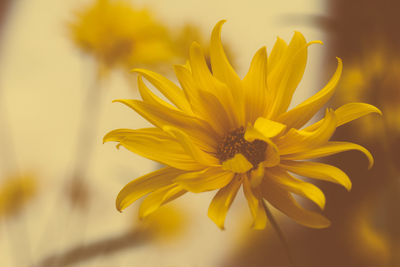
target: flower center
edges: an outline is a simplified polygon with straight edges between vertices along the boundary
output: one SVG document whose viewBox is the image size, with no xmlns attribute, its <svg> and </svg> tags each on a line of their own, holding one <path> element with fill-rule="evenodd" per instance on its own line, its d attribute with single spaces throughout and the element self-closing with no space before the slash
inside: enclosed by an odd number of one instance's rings
<svg viewBox="0 0 400 267">
<path fill-rule="evenodd" d="M 230 132 L 226 135 L 224 137 L 218 145 L 216 155 L 221 163 L 235 156 L 235 154 L 240 153 L 252 164 L 256 169 L 259 163 L 265 160 L 265 154 L 267 143 L 263 141 L 259 140 L 254 140 L 253 142 L 249 142 L 244 139 L 245 130 L 243 126 Z"/>
</svg>

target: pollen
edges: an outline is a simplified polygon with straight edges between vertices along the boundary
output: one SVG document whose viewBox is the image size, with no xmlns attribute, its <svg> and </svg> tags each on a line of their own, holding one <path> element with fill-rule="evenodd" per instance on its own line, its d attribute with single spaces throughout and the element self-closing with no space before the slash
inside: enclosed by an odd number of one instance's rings
<svg viewBox="0 0 400 267">
<path fill-rule="evenodd" d="M 244 139 L 245 130 L 243 126 L 228 133 L 219 143 L 217 149 L 216 155 L 221 163 L 235 156 L 235 154 L 240 153 L 252 164 L 255 169 L 259 163 L 265 160 L 265 152 L 268 144 L 263 141 L 259 140 L 254 140 L 253 142 L 249 142 Z"/>
</svg>

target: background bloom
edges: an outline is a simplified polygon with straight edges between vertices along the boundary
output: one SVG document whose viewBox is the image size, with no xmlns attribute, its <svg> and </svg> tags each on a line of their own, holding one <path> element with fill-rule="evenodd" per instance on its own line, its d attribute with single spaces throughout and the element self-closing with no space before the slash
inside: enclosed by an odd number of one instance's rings
<svg viewBox="0 0 400 267">
<path fill-rule="evenodd" d="M 107 0 L 97 0 L 93 5 L 77 11 L 74 21 L 69 24 L 71 37 L 77 46 L 83 51 L 93 55 L 103 67 L 108 68 L 118 66 L 126 68 L 130 68 L 135 65 L 150 64 L 157 64 L 171 60 L 175 55 L 172 46 L 172 41 L 167 29 L 158 21 L 153 16 L 149 10 L 143 9 L 135 9 L 129 2 L 122 0 L 113 1 Z"/>
</svg>

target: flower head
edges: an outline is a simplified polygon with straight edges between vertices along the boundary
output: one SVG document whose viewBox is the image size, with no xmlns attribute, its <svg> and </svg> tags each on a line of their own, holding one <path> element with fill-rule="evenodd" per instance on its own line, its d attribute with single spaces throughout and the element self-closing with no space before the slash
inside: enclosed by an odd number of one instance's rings
<svg viewBox="0 0 400 267">
<path fill-rule="evenodd" d="M 141 217 L 147 216 L 162 205 L 188 192 L 200 193 L 205 191 L 218 190 L 209 207 L 208 215 L 220 228 L 224 228 L 225 217 L 238 191 L 242 187 L 254 220 L 254 228 L 261 229 L 265 227 L 267 219 L 262 203 L 265 200 L 300 224 L 311 227 L 320 228 L 329 226 L 330 222 L 318 213 L 304 209 L 297 203 L 292 193 L 314 201 L 322 210 L 326 204 L 324 194 L 317 186 L 292 176 L 294 174 L 337 183 L 350 190 L 351 182 L 346 174 L 334 166 L 305 160 L 330 155 L 349 150 L 359 150 L 367 156 L 370 168 L 373 163 L 372 155 L 364 148 L 354 143 L 329 141 L 337 127 L 370 113 L 381 113 L 378 109 L 371 105 L 360 103 L 347 104 L 335 110 L 327 109 L 323 119 L 307 127 L 303 127 L 331 98 L 342 71 L 342 62 L 338 58 L 338 67 L 332 78 L 322 90 L 292 109 L 288 110 L 293 94 L 303 75 L 307 59 L 307 49 L 310 44 L 321 42 L 307 42 L 301 33 L 296 32 L 288 45 L 279 37 L 268 58 L 265 46 L 258 50 L 244 79 L 240 79 L 227 59 L 221 41 L 222 20 L 215 27 L 211 35 L 210 54 L 212 71 L 207 67 L 201 47 L 195 43 L 191 46 L 189 63 L 183 66 L 176 66 L 175 70 L 182 89 L 162 76 L 147 70 L 137 69 L 139 88 L 143 100 L 115 100 L 132 108 L 157 127 L 134 130 L 124 129 L 113 130 L 104 137 L 104 141 L 115 141 L 133 152 L 166 165 L 166 167 L 136 179 L 125 186 L 118 195 L 116 203 L 117 209 L 121 211 L 141 197 L 146 196 L 138 212 Z M 142 75 L 155 86 L 171 103 L 165 102 L 150 91 L 142 80 Z"/>
<path fill-rule="evenodd" d="M 137 64 L 152 64 L 170 60 L 174 55 L 169 34 L 166 28 L 154 19 L 148 10 L 140 9 L 135 9 L 127 2 L 123 0 L 97 0 L 93 5 L 76 13 L 76 17 L 74 22 L 70 23 L 71 36 L 76 45 L 83 51 L 93 55 L 101 64 L 102 67 L 108 68 L 117 66 L 121 66 L 130 68 Z"/>
</svg>

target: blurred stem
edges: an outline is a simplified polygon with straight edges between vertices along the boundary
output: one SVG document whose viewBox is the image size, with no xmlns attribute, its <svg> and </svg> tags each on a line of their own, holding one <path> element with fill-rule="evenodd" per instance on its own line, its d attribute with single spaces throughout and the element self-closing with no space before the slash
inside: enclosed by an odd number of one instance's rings
<svg viewBox="0 0 400 267">
<path fill-rule="evenodd" d="M 81 179 L 86 176 L 93 150 L 94 140 L 99 120 L 99 113 L 100 103 L 102 91 L 102 79 L 101 74 L 97 73 L 94 78 L 93 83 L 90 87 L 85 98 L 83 106 L 84 110 L 83 110 L 79 128 L 78 129 L 76 153 L 73 173 L 72 174 L 72 179 Z"/>
<path fill-rule="evenodd" d="M 35 267 L 60 266 L 58 267 L 68 266 L 84 262 L 95 258 L 101 256 L 108 256 L 117 252 L 136 246 L 140 245 L 148 239 L 148 235 L 145 231 L 137 230 L 132 232 L 123 233 L 119 235 L 106 238 L 84 245 L 78 245 L 69 249 L 64 252 L 57 254 L 51 255 L 40 261 Z"/>
<path fill-rule="evenodd" d="M 294 267 L 297 265 L 295 265 L 291 254 L 290 251 L 288 243 L 283 233 L 277 223 L 272 213 L 268 207 L 265 201 L 265 199 L 262 203 L 268 219 L 272 226 L 276 232 L 282 244 L 289 261 L 290 265 L 290 266 Z"/>
</svg>

